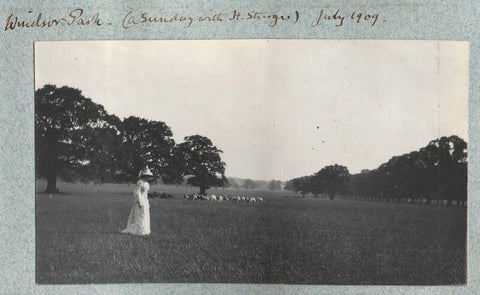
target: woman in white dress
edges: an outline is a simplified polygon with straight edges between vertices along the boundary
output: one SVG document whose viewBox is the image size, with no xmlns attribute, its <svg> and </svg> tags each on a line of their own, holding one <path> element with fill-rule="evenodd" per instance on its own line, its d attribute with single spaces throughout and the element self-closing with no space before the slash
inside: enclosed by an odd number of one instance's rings
<svg viewBox="0 0 480 295">
<path fill-rule="evenodd" d="M 137 183 L 135 187 L 133 195 L 134 197 L 134 203 L 130 213 L 127 225 L 127 228 L 122 231 L 122 233 L 127 233 L 137 235 L 149 235 L 151 231 L 150 230 L 150 215 L 149 208 L 148 193 L 150 186 L 148 180 L 152 179 L 154 174 L 146 167 L 140 171 Z"/>
</svg>

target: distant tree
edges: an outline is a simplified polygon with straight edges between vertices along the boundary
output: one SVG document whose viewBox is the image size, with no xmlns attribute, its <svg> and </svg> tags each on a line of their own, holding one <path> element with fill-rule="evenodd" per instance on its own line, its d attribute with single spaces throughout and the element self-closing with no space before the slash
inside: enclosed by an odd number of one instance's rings
<svg viewBox="0 0 480 295">
<path fill-rule="evenodd" d="M 402 164 L 398 169 L 395 174 L 399 174 L 398 175 L 399 180 L 397 182 L 399 192 L 409 198 L 413 201 L 411 202 L 416 202 L 420 201 L 428 195 L 429 195 L 426 176 L 427 178 L 426 171 L 427 172 L 425 163 L 419 151 L 414 151 L 402 156 L 398 164 Z"/>
<path fill-rule="evenodd" d="M 242 185 L 242 188 L 247 189 L 254 189 L 258 186 L 257 185 L 254 181 L 250 179 L 246 179 Z"/>
<path fill-rule="evenodd" d="M 429 171 L 431 191 L 436 193 L 441 200 L 447 199 L 447 205 L 452 205 L 452 202 L 455 198 L 456 193 L 466 191 L 466 181 L 458 181 L 463 178 L 462 173 L 462 169 L 466 171 L 467 163 L 467 143 L 456 135 L 448 137 L 443 137 L 433 140 L 424 148 L 421 151 L 424 160 Z"/>
<path fill-rule="evenodd" d="M 305 195 L 311 192 L 311 176 L 303 176 L 305 177 L 301 177 L 293 179 L 293 185 L 296 192 L 300 192 L 305 199 Z"/>
<path fill-rule="evenodd" d="M 453 173 L 454 173 L 453 178 L 453 183 L 452 183 L 454 195 L 457 202 L 457 205 L 464 205 L 467 200 L 467 173 L 468 175 L 467 167 L 467 163 L 465 162 L 463 163 L 459 163 L 455 167 Z"/>
<path fill-rule="evenodd" d="M 182 163 L 183 169 L 183 175 L 188 175 L 187 183 L 193 186 L 199 187 L 201 194 L 205 194 L 207 189 L 213 186 L 216 187 L 220 187 L 229 182 L 228 181 L 224 174 L 225 174 L 225 164 L 221 159 L 220 154 L 223 152 L 212 144 L 211 140 L 206 137 L 198 135 L 194 135 L 185 137 L 184 142 L 178 145 L 175 149 L 175 157 Z"/>
<path fill-rule="evenodd" d="M 228 187 L 236 189 L 240 188 L 240 186 L 233 178 L 229 178 L 228 181 Z"/>
<path fill-rule="evenodd" d="M 116 143 L 117 128 L 114 116 L 109 116 L 102 106 L 83 96 L 80 90 L 66 86 L 58 88 L 54 85 L 46 85 L 35 91 L 35 164 L 37 177 L 46 177 L 47 181 L 46 192 L 53 193 L 57 192 L 57 175 L 66 180 L 72 180 L 80 176 L 82 172 L 88 172 L 94 170 L 96 174 L 104 175 L 101 169 L 115 170 L 112 157 L 108 153 L 109 148 Z M 106 149 L 100 148 L 99 141 L 104 141 Z M 103 162 L 107 166 L 102 166 L 99 162 Z M 96 158 L 102 160 L 97 162 Z M 87 170 L 86 166 L 91 166 Z"/>
<path fill-rule="evenodd" d="M 390 198 L 396 198 L 398 203 L 403 199 L 408 200 L 409 196 L 413 200 L 416 195 L 415 189 L 412 185 L 413 183 L 411 175 L 414 171 L 414 163 L 413 158 L 409 157 L 409 155 L 393 156 L 387 163 L 385 167 L 386 175 L 386 186 L 384 189 L 384 195 L 390 196 Z"/>
<path fill-rule="evenodd" d="M 308 187 L 309 185 L 310 190 L 314 196 L 314 197 L 318 197 L 320 193 L 321 194 L 322 194 L 326 192 L 326 186 L 325 179 L 323 179 L 320 175 L 316 174 L 313 175 L 309 177 L 309 182 Z"/>
<path fill-rule="evenodd" d="M 430 141 L 428 145 L 418 151 L 414 151 L 407 154 L 392 157 L 388 162 L 382 164 L 375 170 L 363 172 L 352 177 L 352 186 L 357 194 L 362 195 L 367 198 L 391 200 L 396 199 L 399 203 L 402 199 L 416 202 L 426 199 L 429 204 L 433 200 L 440 201 L 447 200 L 447 205 L 452 205 L 453 200 L 462 205 L 466 201 L 467 195 L 467 143 L 457 136 L 443 137 Z"/>
<path fill-rule="evenodd" d="M 352 175 L 350 179 L 350 183 L 352 194 L 353 192 L 354 197 L 367 199 L 368 197 L 372 195 L 371 188 L 372 184 L 370 179 L 371 174 L 372 174 L 370 170 L 364 169 L 360 172 L 360 173 Z"/>
<path fill-rule="evenodd" d="M 269 190 L 281 190 L 282 187 L 281 182 L 280 180 L 271 180 L 269 186 Z"/>
<path fill-rule="evenodd" d="M 317 177 L 324 183 L 325 187 L 325 191 L 327 192 L 330 199 L 333 200 L 336 194 L 341 191 L 345 189 L 350 177 L 349 171 L 348 171 L 347 167 L 335 164 L 336 165 L 327 166 L 325 167 L 317 173 Z"/>
<path fill-rule="evenodd" d="M 284 189 L 288 191 L 296 192 L 293 182 L 293 180 L 288 180 L 285 184 Z"/>
</svg>

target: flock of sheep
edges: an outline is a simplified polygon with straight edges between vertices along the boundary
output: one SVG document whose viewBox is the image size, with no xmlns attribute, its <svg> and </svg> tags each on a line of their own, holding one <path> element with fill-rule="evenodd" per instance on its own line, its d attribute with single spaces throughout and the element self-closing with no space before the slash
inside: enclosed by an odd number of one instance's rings
<svg viewBox="0 0 480 295">
<path fill-rule="evenodd" d="M 239 196 L 217 195 L 219 196 L 213 195 L 205 195 L 194 193 L 190 193 L 192 194 L 184 194 L 184 200 L 197 200 L 216 201 L 220 202 L 225 201 L 244 202 L 243 203 L 249 202 L 252 203 L 261 202 L 265 202 L 265 200 L 261 197 L 251 197 Z"/>
</svg>

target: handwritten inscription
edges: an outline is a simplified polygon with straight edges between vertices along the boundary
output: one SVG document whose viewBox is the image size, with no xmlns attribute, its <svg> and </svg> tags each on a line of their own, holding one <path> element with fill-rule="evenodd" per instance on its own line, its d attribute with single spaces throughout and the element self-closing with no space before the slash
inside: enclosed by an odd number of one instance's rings
<svg viewBox="0 0 480 295">
<path fill-rule="evenodd" d="M 286 22 L 292 20 L 292 24 L 296 24 L 299 21 L 300 15 L 298 11 L 295 11 L 292 15 L 288 14 L 283 14 L 275 13 L 269 14 L 269 13 L 252 10 L 243 15 L 242 12 L 235 10 L 234 9 L 230 16 L 229 20 L 237 20 L 235 21 L 244 20 L 268 20 L 268 27 L 272 27 L 276 26 L 279 21 L 283 21 Z"/>
<path fill-rule="evenodd" d="M 306 24 L 313 28 L 323 26 L 343 27 L 348 23 L 355 25 L 365 24 L 371 27 L 377 25 L 381 20 L 385 21 L 378 13 L 355 11 L 343 11 L 339 9 L 332 10 L 322 9 L 315 11 L 314 16 L 310 13 L 303 14 L 297 10 L 286 12 L 272 12 L 257 10 L 243 10 L 234 9 L 230 11 L 217 11 L 211 10 L 207 13 L 199 15 L 192 15 L 187 13 L 171 12 L 137 11 L 129 10 L 121 14 L 119 25 L 124 29 L 130 29 L 143 26 L 160 25 L 176 25 L 188 29 L 197 24 L 210 24 L 246 22 L 257 22 L 272 28 L 279 26 Z M 118 21 L 110 21 L 102 19 L 100 12 L 89 12 L 82 8 L 77 8 L 57 17 L 50 17 L 41 12 L 35 13 L 31 10 L 25 15 L 20 15 L 14 12 L 5 19 L 4 31 L 10 31 L 29 28 L 48 28 L 66 26 L 78 26 L 82 27 L 93 26 L 117 25 Z"/>
<path fill-rule="evenodd" d="M 332 21 L 334 22 L 336 27 L 339 27 L 344 25 L 345 18 L 348 17 L 356 23 L 360 23 L 361 21 L 370 22 L 371 26 L 375 26 L 378 20 L 379 16 L 378 14 L 371 14 L 359 12 L 353 12 L 348 16 L 341 13 L 338 8 L 333 14 L 329 13 L 323 9 L 320 10 L 318 18 L 311 23 L 311 26 L 314 27 L 318 26 L 320 23 Z"/>
<path fill-rule="evenodd" d="M 271 14 L 264 12 L 252 10 L 244 13 L 234 9 L 231 13 L 219 12 L 213 12 L 207 15 L 202 15 L 195 17 L 184 15 L 177 13 L 172 16 L 166 15 L 161 16 L 146 12 L 140 12 L 128 11 L 123 18 L 122 23 L 122 28 L 127 29 L 142 25 L 156 23 L 160 24 L 161 23 L 167 24 L 172 23 L 181 23 L 184 28 L 189 28 L 195 23 L 210 23 L 217 22 L 244 21 L 252 20 L 261 21 L 266 20 L 269 27 L 274 27 L 280 22 L 286 22 L 291 21 L 293 25 L 299 21 L 300 15 L 298 11 L 295 11 L 292 15 L 288 14 L 271 13 Z"/>
<path fill-rule="evenodd" d="M 172 16 L 162 16 L 154 15 L 148 12 L 144 12 L 139 14 L 129 10 L 123 18 L 122 24 L 122 28 L 127 29 L 143 24 L 162 23 L 182 23 L 184 28 L 189 28 L 192 24 L 194 20 L 193 17 L 176 14 Z"/>
<path fill-rule="evenodd" d="M 35 18 L 23 18 L 14 13 L 12 13 L 7 17 L 6 22 L 4 29 L 5 31 L 12 30 L 19 28 L 48 28 L 61 25 L 74 26 L 74 25 L 81 26 L 87 26 L 91 25 L 96 26 L 100 26 L 104 24 L 100 17 L 100 13 L 96 13 L 92 15 L 88 16 L 84 14 L 84 9 L 80 8 L 76 8 L 68 13 L 64 16 L 57 18 L 46 18 L 42 13 L 38 13 Z M 29 10 L 27 14 L 32 15 L 33 11 Z"/>
</svg>

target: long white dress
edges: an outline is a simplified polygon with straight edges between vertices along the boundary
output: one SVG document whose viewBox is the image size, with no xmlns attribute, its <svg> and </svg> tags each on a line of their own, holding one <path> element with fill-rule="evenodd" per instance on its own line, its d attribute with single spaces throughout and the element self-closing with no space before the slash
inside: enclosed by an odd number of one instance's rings
<svg viewBox="0 0 480 295">
<path fill-rule="evenodd" d="M 150 226 L 150 217 L 148 196 L 148 192 L 150 187 L 148 182 L 144 180 L 140 179 L 137 183 L 134 190 L 134 203 L 130 213 L 127 225 L 127 228 L 122 231 L 122 233 L 128 233 L 136 235 L 147 235 L 151 233 Z"/>
</svg>

